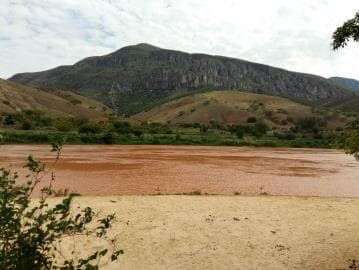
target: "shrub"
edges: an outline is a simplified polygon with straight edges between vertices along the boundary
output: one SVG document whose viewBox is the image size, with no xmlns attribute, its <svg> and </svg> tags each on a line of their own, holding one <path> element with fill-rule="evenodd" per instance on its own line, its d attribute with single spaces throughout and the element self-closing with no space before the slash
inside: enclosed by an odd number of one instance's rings
<svg viewBox="0 0 359 270">
<path fill-rule="evenodd" d="M 135 136 L 139 138 L 140 137 L 144 134 L 143 133 L 141 130 L 135 129 L 137 130 L 133 130 L 132 132 Z"/>
<path fill-rule="evenodd" d="M 99 133 L 103 130 L 102 129 L 101 125 L 100 125 L 96 123 L 91 122 L 87 123 L 86 123 L 82 125 L 81 125 L 78 131 L 80 133 L 85 133 L 90 134 L 90 133 L 94 134 Z"/>
<path fill-rule="evenodd" d="M 238 129 L 235 131 L 235 135 L 236 135 L 238 139 L 242 139 L 244 135 L 244 131 L 242 129 Z"/>
<path fill-rule="evenodd" d="M 33 129 L 33 127 L 32 123 L 26 120 L 22 123 L 21 128 L 23 130 L 29 130 Z"/>
<path fill-rule="evenodd" d="M 248 123 L 256 123 L 257 121 L 256 117 L 248 117 L 247 122 Z"/>
<path fill-rule="evenodd" d="M 205 100 L 202 104 L 205 106 L 209 105 L 210 104 L 210 100 Z"/>
<path fill-rule="evenodd" d="M 65 132 L 71 131 L 74 127 L 71 120 L 69 119 L 68 119 L 59 118 L 55 120 L 53 125 L 58 131 Z"/>
<path fill-rule="evenodd" d="M 359 159 L 359 130 L 357 129 L 352 130 L 351 128 L 344 133 L 340 134 L 340 136 L 338 136 L 337 141 L 336 143 L 338 148 L 340 148 L 344 149 L 347 154 L 355 155 L 354 156 L 358 161 Z"/>
<path fill-rule="evenodd" d="M 44 143 L 49 142 L 49 135 L 45 133 L 42 133 L 30 131 L 17 132 L 19 131 L 14 132 L 9 131 L 5 132 L 4 131 L 5 142 L 8 143 Z"/>
<path fill-rule="evenodd" d="M 265 116 L 269 118 L 272 118 L 273 116 L 273 112 L 271 111 L 267 111 L 269 110 L 265 111 Z"/>
<path fill-rule="evenodd" d="M 29 155 L 26 167 L 30 171 L 25 184 L 17 185 L 18 174 L 5 169 L 0 169 L 0 269 L 13 270 L 22 270 L 29 269 L 33 270 L 50 269 L 99 269 L 102 258 L 107 257 L 114 262 L 123 251 L 116 248 L 113 240 L 107 238 L 107 234 L 115 215 L 109 215 L 94 222 L 95 212 L 89 207 L 79 210 L 73 216 L 70 209 L 75 194 L 71 194 L 51 208 L 47 202 L 48 198 L 55 194 L 50 185 L 41 190 L 41 196 L 38 201 L 31 201 L 31 195 L 41 180 L 41 175 L 44 171 L 44 165 Z M 66 258 L 58 247 L 65 238 L 75 239 L 79 235 L 107 240 L 111 249 L 97 250 L 83 258 Z M 56 163 L 60 154 L 61 146 L 55 144 L 52 149 L 57 152 Z M 51 182 L 55 179 L 52 175 Z"/>
<path fill-rule="evenodd" d="M 3 124 L 6 126 L 11 126 L 15 125 L 16 121 L 13 115 L 6 115 L 3 121 Z"/>
<path fill-rule="evenodd" d="M 274 135 L 275 136 L 279 139 L 286 140 L 293 140 L 297 137 L 296 136 L 294 133 L 290 132 L 279 133 L 275 132 Z"/>
<path fill-rule="evenodd" d="M 200 132 L 201 133 L 206 133 L 208 130 L 208 126 L 203 124 L 202 125 L 201 124 L 199 128 Z"/>
<path fill-rule="evenodd" d="M 152 134 L 168 134 L 172 133 L 172 132 L 168 124 L 153 122 L 149 123 L 143 122 L 142 124 L 141 122 L 141 127 L 140 127 L 143 132 L 146 132 Z"/>
<path fill-rule="evenodd" d="M 288 121 L 285 119 L 284 119 L 280 121 L 280 125 L 284 126 L 287 125 L 288 125 Z"/>
<path fill-rule="evenodd" d="M 114 144 L 116 142 L 115 135 L 113 133 L 110 132 L 106 133 L 103 137 L 103 142 L 106 144 Z"/>
<path fill-rule="evenodd" d="M 268 126 L 263 123 L 254 123 L 256 124 L 251 127 L 251 132 L 253 136 L 260 137 L 266 133 L 269 128 L 268 127 Z"/>
<path fill-rule="evenodd" d="M 301 118 L 297 120 L 296 125 L 298 129 L 306 131 L 317 132 L 318 128 L 325 127 L 326 127 L 327 123 L 325 119 L 313 117 L 304 117 L 306 118 Z"/>
<path fill-rule="evenodd" d="M 82 101 L 77 99 L 71 99 L 70 102 L 71 104 L 76 105 L 82 104 Z"/>
<path fill-rule="evenodd" d="M 112 126 L 113 131 L 121 134 L 127 134 L 131 132 L 131 126 L 129 122 L 121 122 L 119 121 L 117 122 L 112 123 L 113 128 Z"/>
<path fill-rule="evenodd" d="M 197 128 L 199 129 L 201 125 L 200 123 L 180 123 L 179 126 L 185 128 Z"/>
</svg>

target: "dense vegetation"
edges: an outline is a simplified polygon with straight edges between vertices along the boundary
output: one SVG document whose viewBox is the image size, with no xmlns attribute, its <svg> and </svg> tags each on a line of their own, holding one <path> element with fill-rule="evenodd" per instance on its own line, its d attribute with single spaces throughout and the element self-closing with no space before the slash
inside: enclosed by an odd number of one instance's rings
<svg viewBox="0 0 359 270">
<path fill-rule="evenodd" d="M 340 134 L 337 138 L 336 145 L 340 148 L 344 149 L 348 154 L 354 155 L 355 158 L 359 160 L 359 120 L 356 120 L 349 124 Z"/>
<path fill-rule="evenodd" d="M 330 147 L 334 141 L 334 137 L 342 130 L 338 128 L 335 132 L 328 130 L 327 123 L 324 118 L 307 117 L 293 120 L 289 128 L 280 129 L 271 127 L 255 117 L 249 117 L 245 123 L 236 125 L 225 125 L 213 121 L 208 124 L 194 123 L 178 124 L 174 125 L 152 122 L 144 122 L 135 124 L 115 118 L 111 118 L 107 121 L 96 122 L 80 118 L 49 117 L 39 112 L 31 111 L 26 111 L 12 114 L 8 113 L 0 116 L 0 143 L 49 143 L 60 140 L 69 144 L 160 144 L 203 145 L 229 145 L 240 146 L 244 145 L 263 146 L 319 147 Z"/>
</svg>

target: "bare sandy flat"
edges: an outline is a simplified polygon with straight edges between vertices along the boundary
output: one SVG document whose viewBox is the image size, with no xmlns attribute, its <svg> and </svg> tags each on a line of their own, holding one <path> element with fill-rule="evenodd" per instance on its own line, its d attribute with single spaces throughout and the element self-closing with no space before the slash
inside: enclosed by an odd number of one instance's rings
<svg viewBox="0 0 359 270">
<path fill-rule="evenodd" d="M 116 197 L 78 197 L 73 207 L 89 205 L 103 214 L 115 212 L 118 218 L 112 229 L 118 244 L 125 252 L 119 263 L 102 269 L 260 269 L 266 270 L 297 269 L 348 269 L 348 259 L 359 259 L 359 236 L 358 232 L 359 216 L 359 199 L 264 196 L 249 197 L 245 196 L 118 196 Z M 102 247 L 100 243 L 87 238 L 86 242 L 76 242 L 80 248 Z"/>
</svg>

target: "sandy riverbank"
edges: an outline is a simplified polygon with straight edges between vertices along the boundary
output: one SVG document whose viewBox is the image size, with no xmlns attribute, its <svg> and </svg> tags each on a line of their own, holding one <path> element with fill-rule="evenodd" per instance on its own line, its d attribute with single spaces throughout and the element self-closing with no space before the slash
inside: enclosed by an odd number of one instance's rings
<svg viewBox="0 0 359 270">
<path fill-rule="evenodd" d="M 73 207 L 89 205 L 103 214 L 115 212 L 118 218 L 112 229 L 118 244 L 125 252 L 119 264 L 102 269 L 259 269 L 265 270 L 298 269 L 336 269 L 348 267 L 347 259 L 359 259 L 359 236 L 358 232 L 359 216 L 359 199 L 282 197 L 262 196 L 257 197 L 235 196 L 119 196 L 117 197 L 78 197 Z M 88 240 L 83 246 L 100 246 L 99 243 Z"/>
</svg>

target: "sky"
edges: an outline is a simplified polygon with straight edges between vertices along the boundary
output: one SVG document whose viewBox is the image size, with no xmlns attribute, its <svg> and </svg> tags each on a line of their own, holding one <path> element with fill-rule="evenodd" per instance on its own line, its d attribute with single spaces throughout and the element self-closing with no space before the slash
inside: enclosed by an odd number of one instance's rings
<svg viewBox="0 0 359 270">
<path fill-rule="evenodd" d="M 228 56 L 279 67 L 294 71 L 317 74 L 325 77 L 340 76 L 359 79 L 359 43 L 352 42 L 345 48 L 334 52 L 331 48 L 331 36 L 334 30 L 346 20 L 352 18 L 359 7 L 359 0 L 175 0 L 0 0 L 0 78 L 8 78 L 16 73 L 40 71 L 62 65 L 73 64 L 86 57 L 107 54 L 125 46 L 140 43 L 148 43 L 163 48 Z"/>
</svg>

